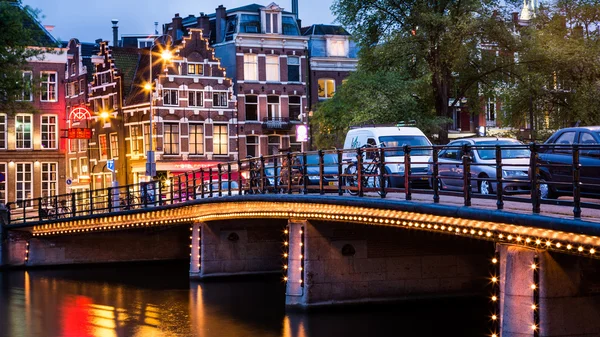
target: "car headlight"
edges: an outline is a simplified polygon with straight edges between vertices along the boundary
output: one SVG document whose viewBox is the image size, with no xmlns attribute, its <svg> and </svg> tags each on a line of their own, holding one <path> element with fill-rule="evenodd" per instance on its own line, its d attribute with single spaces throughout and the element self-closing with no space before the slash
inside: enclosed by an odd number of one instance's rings
<svg viewBox="0 0 600 337">
<path fill-rule="evenodd" d="M 525 177 L 529 175 L 526 172 L 517 170 L 503 170 L 502 173 L 503 177 Z"/>
</svg>

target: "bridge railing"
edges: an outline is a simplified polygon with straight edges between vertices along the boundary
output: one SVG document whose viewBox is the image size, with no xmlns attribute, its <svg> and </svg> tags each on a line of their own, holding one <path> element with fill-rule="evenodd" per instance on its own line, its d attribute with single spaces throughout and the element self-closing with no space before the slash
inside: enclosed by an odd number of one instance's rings
<svg viewBox="0 0 600 337">
<path fill-rule="evenodd" d="M 600 207 L 595 199 L 582 199 L 582 195 L 600 198 L 600 145 L 527 144 L 523 145 L 493 145 L 372 147 L 282 154 L 241 159 L 233 162 L 226 162 L 164 179 L 139 184 L 99 189 L 11 202 L 11 222 L 58 221 L 69 218 L 137 209 L 146 209 L 207 198 L 273 193 L 286 194 L 332 194 L 365 197 L 398 198 L 412 201 L 415 195 L 420 195 L 419 200 L 437 203 L 447 197 L 451 202 L 471 206 L 474 199 L 494 199 L 497 209 L 504 209 L 506 201 L 530 204 L 533 213 L 541 213 L 542 205 L 553 204 L 573 207 L 573 217 L 582 217 L 582 209 Z M 431 199 L 423 199 L 423 195 L 431 195 Z M 560 194 L 565 195 L 560 199 L 555 199 Z"/>
</svg>

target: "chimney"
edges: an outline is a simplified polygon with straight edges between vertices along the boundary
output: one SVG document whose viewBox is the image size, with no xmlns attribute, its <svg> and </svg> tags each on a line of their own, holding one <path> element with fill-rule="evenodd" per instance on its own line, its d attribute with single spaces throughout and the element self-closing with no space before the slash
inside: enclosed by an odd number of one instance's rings
<svg viewBox="0 0 600 337">
<path fill-rule="evenodd" d="M 154 28 L 155 26 L 154 30 L 155 30 L 154 34 L 158 35 L 159 34 L 158 31 L 158 26 L 159 22 L 155 21 L 154 24 Z"/>
<path fill-rule="evenodd" d="M 210 24 L 208 15 L 207 15 L 202 12 L 201 12 L 199 17 L 197 19 L 197 27 L 201 29 L 202 29 L 202 33 L 204 38 L 210 39 Z"/>
<path fill-rule="evenodd" d="M 112 19 L 111 22 L 112 22 L 113 40 L 113 47 L 118 46 L 118 20 L 116 19 Z"/>
<path fill-rule="evenodd" d="M 177 12 L 172 20 L 172 27 L 170 34 L 172 38 L 173 42 L 174 41 L 180 40 L 183 36 L 183 28 L 182 19 L 179 14 Z"/>
<path fill-rule="evenodd" d="M 219 43 L 223 41 L 225 33 L 226 17 L 226 9 L 223 5 L 219 5 L 219 6 L 216 10 L 216 23 L 215 27 L 216 31 L 216 36 L 215 43 Z"/>
<path fill-rule="evenodd" d="M 296 17 L 297 20 L 298 18 L 298 0 L 291 0 L 292 12 Z"/>
</svg>

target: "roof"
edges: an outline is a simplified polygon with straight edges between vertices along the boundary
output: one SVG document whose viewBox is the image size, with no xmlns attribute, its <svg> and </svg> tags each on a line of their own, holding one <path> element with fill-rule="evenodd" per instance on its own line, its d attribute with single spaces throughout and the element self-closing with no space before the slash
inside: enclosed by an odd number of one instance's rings
<svg viewBox="0 0 600 337">
<path fill-rule="evenodd" d="M 301 33 L 303 36 L 320 35 L 347 35 L 345 36 L 351 35 L 341 26 L 337 25 L 315 24 L 308 27 L 301 28 Z"/>
<path fill-rule="evenodd" d="M 122 78 L 123 84 L 123 96 L 127 97 L 132 90 L 132 86 L 136 75 L 136 72 L 140 58 L 140 53 L 137 49 L 131 48 L 115 47 L 111 47 L 112 55 L 114 62 L 115 66 L 119 71 Z"/>
<path fill-rule="evenodd" d="M 17 2 L 9 2 L 9 4 L 21 10 L 25 14 L 22 21 L 23 27 L 29 30 L 32 34 L 30 37 L 32 46 L 43 47 L 63 47 L 62 43 L 51 35 L 46 29 L 39 21 L 36 14 L 30 10 L 29 6 L 23 7 Z"/>
<path fill-rule="evenodd" d="M 132 82 L 125 95 L 125 106 L 128 106 L 140 104 L 148 102 L 150 98 L 148 92 L 141 85 L 148 82 L 150 60 L 149 59 L 149 48 L 144 49 L 140 49 L 139 57 L 135 71 L 132 78 Z M 153 67 L 153 74 L 160 74 L 160 65 Z"/>
<path fill-rule="evenodd" d="M 259 12 L 262 8 L 266 8 L 267 6 L 254 3 L 252 4 L 225 10 L 227 14 L 230 14 L 236 12 Z M 294 15 L 292 12 L 284 11 L 282 11 L 283 14 Z M 211 18 L 214 18 L 216 15 L 216 13 L 212 13 L 207 15 Z"/>
</svg>

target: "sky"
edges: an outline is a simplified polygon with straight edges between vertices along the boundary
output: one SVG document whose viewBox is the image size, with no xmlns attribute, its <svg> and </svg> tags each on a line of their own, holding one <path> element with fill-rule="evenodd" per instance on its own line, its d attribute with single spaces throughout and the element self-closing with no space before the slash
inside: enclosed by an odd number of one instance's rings
<svg viewBox="0 0 600 337">
<path fill-rule="evenodd" d="M 175 13 L 179 13 L 183 18 L 191 14 L 198 16 L 200 12 L 213 13 L 218 5 L 222 4 L 229 9 L 253 3 L 257 3 L 265 6 L 274 1 L 286 11 L 291 11 L 291 0 L 223 0 L 211 1 L 195 0 L 102 0 L 98 1 L 66 0 L 22 0 L 23 4 L 39 10 L 42 24 L 55 26 L 51 33 L 55 37 L 66 42 L 72 38 L 77 38 L 82 42 L 93 42 L 97 39 L 112 41 L 112 19 L 118 19 L 119 34 L 151 34 L 154 30 L 154 22 L 159 21 L 159 31 L 162 24 L 170 22 Z M 299 0 L 299 14 L 303 26 L 319 23 L 331 24 L 335 19 L 330 9 L 334 0 Z"/>
</svg>

